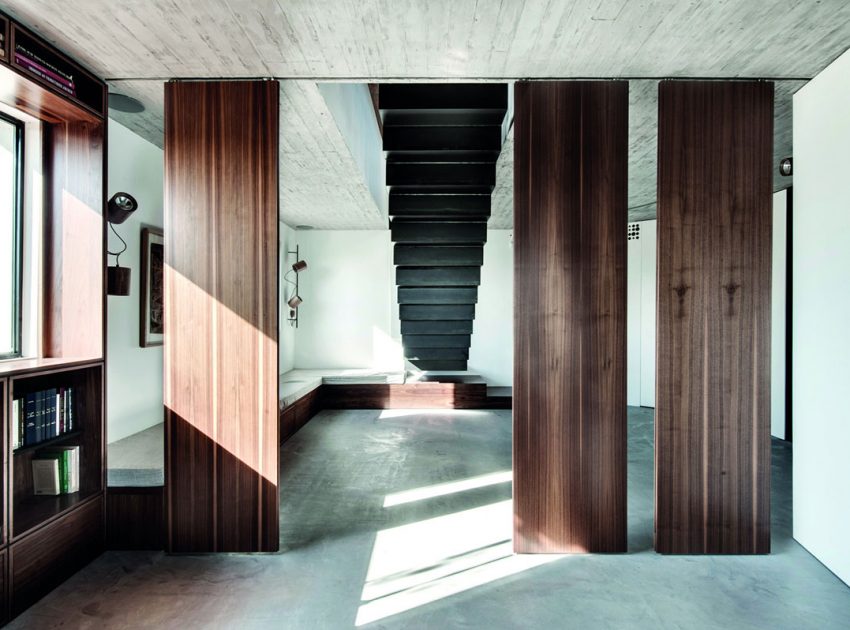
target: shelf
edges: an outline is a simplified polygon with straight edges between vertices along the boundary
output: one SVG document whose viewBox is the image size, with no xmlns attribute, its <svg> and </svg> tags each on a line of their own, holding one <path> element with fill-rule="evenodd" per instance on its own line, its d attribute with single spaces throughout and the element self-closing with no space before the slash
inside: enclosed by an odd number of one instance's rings
<svg viewBox="0 0 850 630">
<path fill-rule="evenodd" d="M 95 367 L 103 364 L 103 360 L 99 358 L 88 359 L 50 358 L 33 358 L 31 359 L 13 359 L 0 361 L 0 377 L 9 376 L 25 376 L 32 373 L 36 373 L 52 371 L 58 371 L 91 367 Z"/>
<path fill-rule="evenodd" d="M 69 439 L 82 435 L 82 429 L 77 429 L 72 431 L 71 431 L 47 440 L 44 440 L 35 444 L 22 446 L 14 450 L 12 454 L 16 455 L 32 451 L 50 446 L 50 445 L 59 444 Z"/>
<path fill-rule="evenodd" d="M 15 505 L 13 519 L 12 538 L 18 539 L 36 528 L 65 513 L 94 496 L 100 493 L 100 490 L 91 490 L 55 496 L 31 496 Z"/>
</svg>

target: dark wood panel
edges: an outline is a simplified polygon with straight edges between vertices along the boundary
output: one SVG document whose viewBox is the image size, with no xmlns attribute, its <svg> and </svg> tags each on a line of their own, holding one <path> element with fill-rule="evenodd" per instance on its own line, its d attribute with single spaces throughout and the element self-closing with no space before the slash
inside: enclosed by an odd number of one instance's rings
<svg viewBox="0 0 850 630">
<path fill-rule="evenodd" d="M 665 82 L 659 87 L 658 288 L 656 431 L 656 549 L 663 553 L 766 553 L 770 550 L 769 486 L 770 464 L 770 327 L 773 85 L 765 82 Z"/>
<path fill-rule="evenodd" d="M 165 88 L 165 226 L 166 264 L 165 357 L 166 467 L 169 551 L 272 551 L 278 549 L 278 308 L 278 83 L 274 81 L 168 82 Z"/>
<path fill-rule="evenodd" d="M 395 384 L 322 385 L 322 407 L 330 409 L 404 409 L 408 408 L 461 409 L 476 409 L 485 407 L 487 395 L 486 384 L 482 383 L 469 384 L 465 383 L 424 382 L 420 383 Z"/>
<path fill-rule="evenodd" d="M 0 552 L 0 596 L 3 596 L 0 600 L 0 625 L 5 624 L 8 618 L 9 609 L 8 604 L 9 595 L 8 594 L 8 556 L 7 549 L 3 548 Z"/>
<path fill-rule="evenodd" d="M 44 126 L 46 177 L 46 218 L 45 223 L 43 353 L 46 357 L 85 359 L 103 357 L 104 271 L 105 223 L 103 215 L 104 198 L 105 123 L 71 122 Z"/>
<path fill-rule="evenodd" d="M 113 550 L 161 550 L 165 548 L 165 529 L 164 486 L 154 487 L 110 487 L 106 489 L 105 512 L 106 548 Z"/>
<path fill-rule="evenodd" d="M 517 82 L 515 90 L 515 181 L 514 254 L 515 258 L 514 445 L 514 547 L 516 552 L 626 552 L 626 274 L 628 86 L 627 82 Z"/>
<path fill-rule="evenodd" d="M 280 415 L 280 443 L 283 444 L 299 430 L 314 416 L 321 411 L 322 407 L 321 396 L 322 385 L 299 399 L 294 403 L 284 408 Z"/>
<path fill-rule="evenodd" d="M 17 615 L 103 552 L 103 500 L 102 495 L 10 546 L 11 606 L 12 616 Z"/>
<path fill-rule="evenodd" d="M 0 102 L 19 110 L 47 123 L 58 123 L 70 121 L 87 122 L 93 124 L 99 122 L 100 118 L 88 110 L 60 96 L 48 89 L 26 78 L 10 67 L 0 65 Z"/>
</svg>

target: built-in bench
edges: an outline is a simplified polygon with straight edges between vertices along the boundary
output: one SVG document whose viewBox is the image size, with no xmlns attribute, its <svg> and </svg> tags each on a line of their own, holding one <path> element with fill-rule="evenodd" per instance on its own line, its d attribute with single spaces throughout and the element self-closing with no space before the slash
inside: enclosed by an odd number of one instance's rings
<svg viewBox="0 0 850 630">
<path fill-rule="evenodd" d="M 280 443 L 285 442 L 315 415 L 324 409 L 509 409 L 511 405 L 510 388 L 489 388 L 484 380 L 477 375 L 450 373 L 432 373 L 374 372 L 367 370 L 293 370 L 280 376 Z"/>
</svg>

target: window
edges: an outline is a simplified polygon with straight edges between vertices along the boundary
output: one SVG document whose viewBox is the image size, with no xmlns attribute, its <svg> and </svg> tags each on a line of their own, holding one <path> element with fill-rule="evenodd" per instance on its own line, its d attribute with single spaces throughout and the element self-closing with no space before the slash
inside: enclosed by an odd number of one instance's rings
<svg viewBox="0 0 850 630">
<path fill-rule="evenodd" d="M 22 312 L 21 287 L 22 273 L 23 177 L 23 124 L 0 113 L 0 359 L 12 358 L 21 356 L 21 334 Z"/>
</svg>

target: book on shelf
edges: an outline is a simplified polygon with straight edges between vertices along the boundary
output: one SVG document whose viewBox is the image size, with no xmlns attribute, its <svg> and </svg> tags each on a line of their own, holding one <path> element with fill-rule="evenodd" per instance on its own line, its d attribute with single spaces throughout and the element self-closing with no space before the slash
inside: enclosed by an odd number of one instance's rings
<svg viewBox="0 0 850 630">
<path fill-rule="evenodd" d="M 60 436 L 75 430 L 76 425 L 73 388 L 61 387 L 30 393 L 13 401 L 12 416 L 13 421 L 12 430 L 13 449 L 34 445 Z"/>
<path fill-rule="evenodd" d="M 79 491 L 79 446 L 62 446 L 40 450 L 32 460 L 33 492 L 36 495 L 57 495 L 74 493 Z"/>
</svg>

